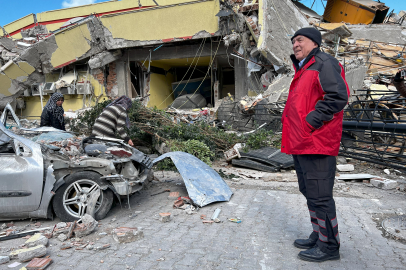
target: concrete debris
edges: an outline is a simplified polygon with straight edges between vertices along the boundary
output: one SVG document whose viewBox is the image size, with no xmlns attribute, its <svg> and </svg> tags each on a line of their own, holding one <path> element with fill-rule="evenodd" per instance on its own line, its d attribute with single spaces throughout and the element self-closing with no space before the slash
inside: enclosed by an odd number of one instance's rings
<svg viewBox="0 0 406 270">
<path fill-rule="evenodd" d="M 67 227 L 67 223 L 65 222 L 60 222 L 56 224 L 56 228 L 59 229 Z"/>
<path fill-rule="evenodd" d="M 388 190 L 396 188 L 398 184 L 397 181 L 387 179 L 383 178 L 372 178 L 371 180 L 370 178 L 370 183 L 374 186 L 379 188 Z"/>
<path fill-rule="evenodd" d="M 390 175 L 390 173 L 389 169 L 384 169 L 384 173 L 387 173 L 385 174 Z"/>
<path fill-rule="evenodd" d="M 25 242 L 25 245 L 28 247 L 32 247 L 36 246 L 41 245 L 47 246 L 48 244 L 48 238 L 44 236 L 44 235 L 40 233 L 36 233 Z"/>
<path fill-rule="evenodd" d="M 108 244 L 107 244 L 93 248 L 96 250 L 103 250 L 108 248 L 112 245 Z"/>
<path fill-rule="evenodd" d="M 69 242 L 65 242 L 67 243 L 62 243 L 60 247 L 61 250 L 69 249 L 73 247 L 73 244 Z"/>
<path fill-rule="evenodd" d="M 113 238 L 116 242 L 123 243 L 128 243 L 133 242 L 140 239 L 144 237 L 143 231 L 138 229 L 139 228 L 121 227 L 117 227 L 119 228 L 115 228 L 112 232 Z"/>
<path fill-rule="evenodd" d="M 16 250 L 18 259 L 20 262 L 24 262 L 29 261 L 34 258 L 38 258 L 43 256 L 46 255 L 47 251 L 46 247 L 42 245 L 37 245 L 39 246 L 32 247 L 32 248 Z"/>
<path fill-rule="evenodd" d="M 171 213 L 159 213 L 160 218 L 159 219 L 161 222 L 166 223 L 164 222 L 169 222 L 171 217 Z"/>
<path fill-rule="evenodd" d="M 59 241 L 63 242 L 67 240 L 68 239 L 66 235 L 62 233 L 60 234 L 59 235 L 57 238 Z"/>
<path fill-rule="evenodd" d="M 196 208 L 192 205 L 187 205 L 185 209 L 184 209 L 186 214 L 191 215 L 196 213 Z"/>
<path fill-rule="evenodd" d="M 98 224 L 98 223 L 93 217 L 88 214 L 85 214 L 81 219 L 81 223 L 77 223 L 76 226 L 77 227 L 73 230 L 74 232 L 76 237 L 82 237 L 88 235 L 94 231 Z"/>
<path fill-rule="evenodd" d="M 10 257 L 8 256 L 0 256 L 0 265 L 3 264 L 8 263 L 10 261 Z"/>
<path fill-rule="evenodd" d="M 343 172 L 347 172 L 354 171 L 354 165 L 352 164 L 339 164 L 341 165 L 337 165 L 337 167 L 338 171 Z"/>
</svg>

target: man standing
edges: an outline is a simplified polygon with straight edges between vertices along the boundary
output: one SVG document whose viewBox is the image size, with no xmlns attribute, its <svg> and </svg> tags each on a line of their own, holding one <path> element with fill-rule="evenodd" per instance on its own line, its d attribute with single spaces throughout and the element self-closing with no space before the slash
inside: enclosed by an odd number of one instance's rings
<svg viewBox="0 0 406 270">
<path fill-rule="evenodd" d="M 293 155 L 300 191 L 306 198 L 310 214 L 313 231 L 308 239 L 296 239 L 294 245 L 299 248 L 308 250 L 299 252 L 299 258 L 305 260 L 319 262 L 330 260 L 336 260 L 340 258 L 339 251 L 340 242 L 339 237 L 335 203 L 333 197 L 333 190 L 336 166 L 336 158 L 338 154 L 342 132 L 343 110 L 348 101 L 349 91 L 345 78 L 344 70 L 340 63 L 333 57 L 320 51 L 321 35 L 319 31 L 314 28 L 302 28 L 296 32 L 292 38 L 293 49 L 294 53 L 291 57 L 295 70 L 295 75 L 291 83 L 288 99 L 282 117 L 283 126 L 281 151 Z"/>
</svg>

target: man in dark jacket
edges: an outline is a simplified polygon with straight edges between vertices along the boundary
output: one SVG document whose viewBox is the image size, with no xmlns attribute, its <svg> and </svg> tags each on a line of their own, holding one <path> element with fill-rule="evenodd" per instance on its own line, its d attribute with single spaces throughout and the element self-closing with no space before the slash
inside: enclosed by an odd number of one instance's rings
<svg viewBox="0 0 406 270">
<path fill-rule="evenodd" d="M 62 106 L 64 99 L 63 95 L 59 93 L 54 93 L 50 98 L 45 106 L 41 115 L 41 119 L 40 126 L 50 126 L 61 130 L 65 130 L 64 114 L 64 110 Z"/>
<path fill-rule="evenodd" d="M 294 53 L 291 57 L 294 65 L 295 75 L 291 83 L 288 99 L 282 117 L 283 126 L 281 151 L 293 155 L 300 190 L 307 200 L 313 231 L 308 239 L 295 239 L 294 246 L 308 250 L 299 252 L 299 259 L 318 262 L 340 259 L 339 250 L 340 243 L 335 203 L 333 197 L 333 189 L 336 166 L 336 159 L 339 149 L 342 131 L 343 110 L 348 101 L 349 91 L 345 78 L 344 69 L 334 57 L 320 51 L 321 35 L 319 31 L 313 28 L 302 28 L 296 32 L 292 38 L 293 49 Z"/>
</svg>

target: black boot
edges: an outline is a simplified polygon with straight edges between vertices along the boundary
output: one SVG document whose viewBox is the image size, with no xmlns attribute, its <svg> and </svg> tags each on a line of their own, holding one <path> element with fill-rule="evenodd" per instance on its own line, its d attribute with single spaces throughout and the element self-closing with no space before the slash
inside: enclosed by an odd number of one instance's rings
<svg viewBox="0 0 406 270">
<path fill-rule="evenodd" d="M 338 251 L 337 251 L 335 255 L 330 255 L 321 251 L 319 247 L 317 246 L 313 247 L 315 248 L 307 249 L 309 250 L 299 252 L 298 257 L 303 260 L 307 261 L 316 262 L 322 262 L 330 260 L 338 260 L 340 259 L 340 255 Z"/>
<path fill-rule="evenodd" d="M 298 248 L 304 249 L 308 249 L 312 248 L 316 245 L 318 238 L 313 238 L 312 235 L 307 239 L 296 239 L 294 242 L 294 246 Z"/>
</svg>

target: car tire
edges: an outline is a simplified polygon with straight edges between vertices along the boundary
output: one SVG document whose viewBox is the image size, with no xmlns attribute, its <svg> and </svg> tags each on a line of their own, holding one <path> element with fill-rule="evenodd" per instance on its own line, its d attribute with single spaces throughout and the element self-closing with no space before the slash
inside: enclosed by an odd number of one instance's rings
<svg viewBox="0 0 406 270">
<path fill-rule="evenodd" d="M 57 191 L 53 199 L 53 208 L 55 213 L 62 221 L 67 222 L 77 220 L 80 218 L 79 213 L 81 208 L 82 216 L 86 211 L 86 206 L 83 205 L 86 203 L 86 192 L 92 189 L 98 188 L 106 184 L 100 179 L 100 175 L 94 172 L 82 171 L 70 175 L 66 177 L 65 182 Z M 113 192 L 108 188 L 105 190 L 100 189 L 101 193 L 96 207 L 95 218 L 96 220 L 100 220 L 104 218 L 112 207 L 113 199 Z M 76 205 L 73 201 L 78 202 Z M 80 196 L 76 196 L 79 192 Z M 63 205 L 65 201 L 66 205 Z"/>
</svg>

